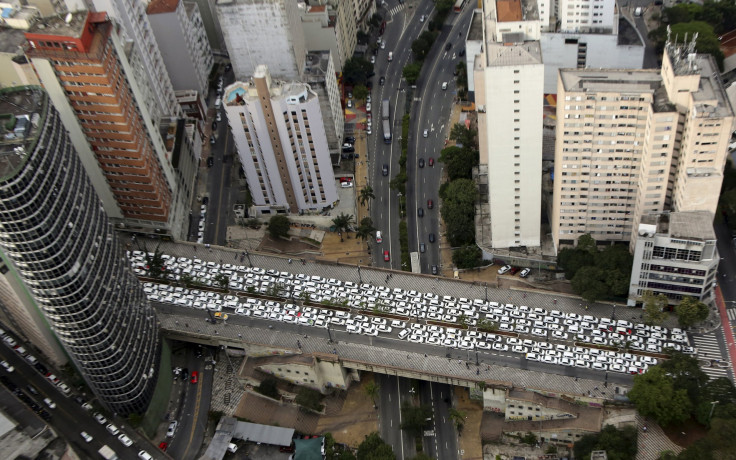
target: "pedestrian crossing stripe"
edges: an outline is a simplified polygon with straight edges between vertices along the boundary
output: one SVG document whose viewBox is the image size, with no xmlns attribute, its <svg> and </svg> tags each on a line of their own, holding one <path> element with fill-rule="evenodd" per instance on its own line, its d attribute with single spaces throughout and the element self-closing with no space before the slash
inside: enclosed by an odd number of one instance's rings
<svg viewBox="0 0 736 460">
<path fill-rule="evenodd" d="M 726 309 L 728 319 L 731 321 L 736 321 L 736 309 Z"/>
</svg>

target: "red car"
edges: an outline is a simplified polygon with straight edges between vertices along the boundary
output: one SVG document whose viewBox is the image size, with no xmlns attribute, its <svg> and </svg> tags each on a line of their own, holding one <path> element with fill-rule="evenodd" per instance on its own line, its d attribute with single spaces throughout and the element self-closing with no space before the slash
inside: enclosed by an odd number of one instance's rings
<svg viewBox="0 0 736 460">
<path fill-rule="evenodd" d="M 428 164 L 430 167 L 434 166 L 434 161 L 433 157 L 430 157 L 428 160 Z"/>
<path fill-rule="evenodd" d="M 427 205 L 428 209 L 433 209 L 433 200 L 429 199 L 428 201 L 427 199 Z"/>
<path fill-rule="evenodd" d="M 191 376 L 190 382 L 195 385 L 198 381 L 198 372 L 196 371 L 192 371 Z"/>
<path fill-rule="evenodd" d="M 162 442 L 159 444 L 159 448 L 163 451 L 166 452 L 168 445 L 166 442 Z"/>
<path fill-rule="evenodd" d="M 383 254 L 384 258 L 384 261 L 388 262 L 390 261 L 390 257 L 389 252 L 388 250 L 384 250 Z"/>
</svg>

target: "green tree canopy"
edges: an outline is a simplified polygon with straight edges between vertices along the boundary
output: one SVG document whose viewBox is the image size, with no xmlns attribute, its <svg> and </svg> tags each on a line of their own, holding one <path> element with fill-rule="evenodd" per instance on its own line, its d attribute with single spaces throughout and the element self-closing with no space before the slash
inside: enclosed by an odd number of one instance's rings
<svg viewBox="0 0 736 460">
<path fill-rule="evenodd" d="M 595 240 L 588 234 L 579 237 L 577 247 L 562 249 L 558 256 L 558 262 L 565 272 L 566 278 L 570 279 L 574 291 L 590 302 L 609 297 L 619 297 L 627 294 L 629 285 L 631 267 L 633 263 L 633 258 L 625 247 L 620 245 L 608 246 L 599 252 Z"/>
<path fill-rule="evenodd" d="M 286 216 L 281 214 L 278 214 L 271 217 L 268 224 L 267 228 L 270 235 L 274 238 L 283 238 L 287 237 L 290 228 L 290 224 L 289 220 Z"/>
<path fill-rule="evenodd" d="M 365 100 L 367 95 L 369 94 L 369 91 L 365 85 L 360 84 L 355 86 L 354 87 L 352 91 L 354 98 L 355 98 L 359 100 Z"/>
<path fill-rule="evenodd" d="M 667 317 L 667 313 L 663 310 L 668 306 L 668 298 L 663 294 L 655 295 L 650 291 L 646 291 L 642 297 L 644 313 L 644 322 L 648 325 L 661 325 Z"/>
<path fill-rule="evenodd" d="M 371 186 L 365 186 L 360 190 L 359 195 L 359 200 L 362 206 L 363 205 L 364 205 L 371 200 L 375 199 L 374 191 L 373 190 Z"/>
<path fill-rule="evenodd" d="M 637 450 L 637 431 L 635 427 L 627 426 L 619 429 L 612 425 L 605 425 L 599 433 L 586 435 L 576 442 L 574 446 L 574 456 L 581 459 L 590 458 L 590 453 L 595 450 L 602 450 L 606 451 L 608 460 L 628 460 L 636 457 Z"/>
<path fill-rule="evenodd" d="M 310 388 L 304 387 L 299 387 L 299 391 L 294 401 L 299 405 L 304 407 L 318 412 L 322 410 L 323 406 L 321 403 L 323 396 L 320 392 Z"/>
<path fill-rule="evenodd" d="M 357 456 L 357 460 L 394 460 L 396 458 L 391 446 L 382 440 L 378 432 L 373 432 L 366 436 L 364 441 L 358 446 Z"/>
<path fill-rule="evenodd" d="M 635 376 L 633 388 L 629 391 L 628 396 L 642 415 L 654 418 L 658 424 L 665 426 L 683 422 L 689 418 L 692 405 L 686 389 L 676 389 L 672 379 L 661 366 L 652 366 L 646 373 Z"/>
<path fill-rule="evenodd" d="M 347 59 L 343 67 L 343 81 L 349 86 L 365 85 L 369 74 L 373 73 L 373 64 L 361 57 L 352 57 Z"/>
<path fill-rule="evenodd" d="M 153 254 L 149 253 L 147 249 L 144 248 L 145 250 L 146 267 L 148 274 L 151 278 L 160 278 L 164 277 L 165 271 L 165 261 L 161 252 L 158 246 L 155 249 Z"/>
<path fill-rule="evenodd" d="M 571 285 L 575 292 L 582 296 L 585 300 L 592 303 L 599 299 L 603 298 L 608 294 L 609 290 L 607 283 L 608 277 L 608 273 L 600 268 L 593 266 L 585 266 L 579 269 L 571 281 Z"/>
<path fill-rule="evenodd" d="M 412 43 L 411 48 L 414 55 L 418 61 L 423 61 L 426 57 L 430 50 L 436 38 L 436 33 L 429 31 L 425 31 Z"/>
<path fill-rule="evenodd" d="M 402 71 L 402 75 L 409 85 L 415 85 L 420 73 L 422 66 L 422 61 L 418 62 L 414 62 L 409 64 L 404 67 Z"/>
<path fill-rule="evenodd" d="M 453 125 L 449 136 L 450 139 L 456 141 L 462 148 L 467 149 L 477 149 L 476 141 L 477 131 L 471 128 L 467 128 L 464 124 L 458 123 Z"/>
<path fill-rule="evenodd" d="M 475 201 L 477 192 L 475 183 L 471 180 L 467 179 L 459 179 L 449 183 L 446 187 L 441 188 L 441 196 L 443 200 L 443 205 L 441 209 L 441 214 L 446 226 L 446 234 L 452 246 L 455 247 L 468 245 L 473 243 L 475 234 L 474 219 Z"/>
<path fill-rule="evenodd" d="M 708 306 L 694 298 L 689 296 L 683 298 L 680 303 L 675 308 L 675 312 L 677 316 L 680 326 L 684 328 L 688 328 L 704 320 L 708 317 L 709 310 Z"/>
<path fill-rule="evenodd" d="M 402 418 L 401 429 L 407 431 L 408 434 L 415 437 L 421 436 L 424 430 L 431 426 L 431 420 L 432 412 L 431 407 L 425 405 L 415 406 L 405 400 L 401 408 L 401 414 Z"/>
<path fill-rule="evenodd" d="M 472 171 L 473 167 L 477 166 L 479 162 L 479 152 L 473 149 L 468 149 L 455 146 L 451 146 L 441 150 L 440 159 L 446 165 L 446 169 L 450 182 L 459 179 L 472 179 Z"/>
<path fill-rule="evenodd" d="M 373 225 L 372 221 L 370 217 L 364 217 L 361 221 L 356 231 L 356 236 L 360 237 L 364 241 L 377 230 Z"/>
<path fill-rule="evenodd" d="M 702 21 L 694 21 L 686 23 L 679 23 L 671 26 L 671 31 L 672 37 L 692 37 L 696 32 L 698 35 L 695 48 L 698 53 L 711 54 L 717 62 L 719 69 L 723 69 L 724 54 L 720 49 L 720 42 L 711 25 Z"/>
<path fill-rule="evenodd" d="M 452 257 L 453 264 L 457 267 L 463 269 L 477 267 L 482 264 L 482 252 L 477 245 L 468 245 L 458 249 L 453 252 Z"/>
</svg>

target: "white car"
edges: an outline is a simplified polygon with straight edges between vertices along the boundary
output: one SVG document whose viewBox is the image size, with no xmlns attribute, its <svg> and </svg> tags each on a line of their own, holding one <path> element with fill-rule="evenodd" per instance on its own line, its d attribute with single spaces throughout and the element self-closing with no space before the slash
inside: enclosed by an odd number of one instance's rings
<svg viewBox="0 0 736 460">
<path fill-rule="evenodd" d="M 508 345 L 498 342 L 497 342 L 492 345 L 492 348 L 497 351 L 504 351 L 504 352 L 508 351 L 509 348 Z"/>
<path fill-rule="evenodd" d="M 505 265 L 499 269 L 497 270 L 498 275 L 502 275 L 508 272 L 512 269 L 511 265 Z"/>
<path fill-rule="evenodd" d="M 2 360 L 4 361 L 0 361 L 0 366 L 1 366 L 9 373 L 14 371 L 14 367 L 8 363 L 9 362 Z"/>
<path fill-rule="evenodd" d="M 121 443 L 127 447 L 130 447 L 133 443 L 133 441 L 128 437 L 124 434 L 120 434 L 118 437 L 118 439 Z"/>
<path fill-rule="evenodd" d="M 43 401 L 50 409 L 54 409 L 56 408 L 56 404 L 49 398 L 44 398 Z"/>
<path fill-rule="evenodd" d="M 80 433 L 81 437 L 86 441 L 84 442 L 90 443 L 93 439 L 94 438 L 87 433 L 83 431 L 83 432 Z"/>
<path fill-rule="evenodd" d="M 179 423 L 175 420 L 169 424 L 166 435 L 168 437 L 173 437 L 176 431 L 178 424 Z"/>
<path fill-rule="evenodd" d="M 95 413 L 94 416 L 95 420 L 101 425 L 106 423 L 107 421 L 105 417 L 101 414 L 99 413 Z"/>
</svg>

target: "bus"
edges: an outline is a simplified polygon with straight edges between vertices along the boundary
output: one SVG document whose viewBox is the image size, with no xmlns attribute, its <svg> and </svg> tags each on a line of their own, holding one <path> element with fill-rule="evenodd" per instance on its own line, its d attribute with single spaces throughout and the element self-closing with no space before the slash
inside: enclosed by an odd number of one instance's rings
<svg viewBox="0 0 736 460">
<path fill-rule="evenodd" d="M 410 257 L 412 273 L 421 273 L 421 269 L 419 257 L 419 253 L 415 251 L 410 253 Z"/>
<path fill-rule="evenodd" d="M 460 13 L 466 1 L 467 0 L 456 0 L 454 7 L 454 12 L 456 13 Z"/>
<path fill-rule="evenodd" d="M 389 145 L 392 141 L 390 121 L 390 103 L 389 99 L 383 99 L 382 104 L 382 110 L 381 112 L 384 138 L 384 142 Z"/>
</svg>

